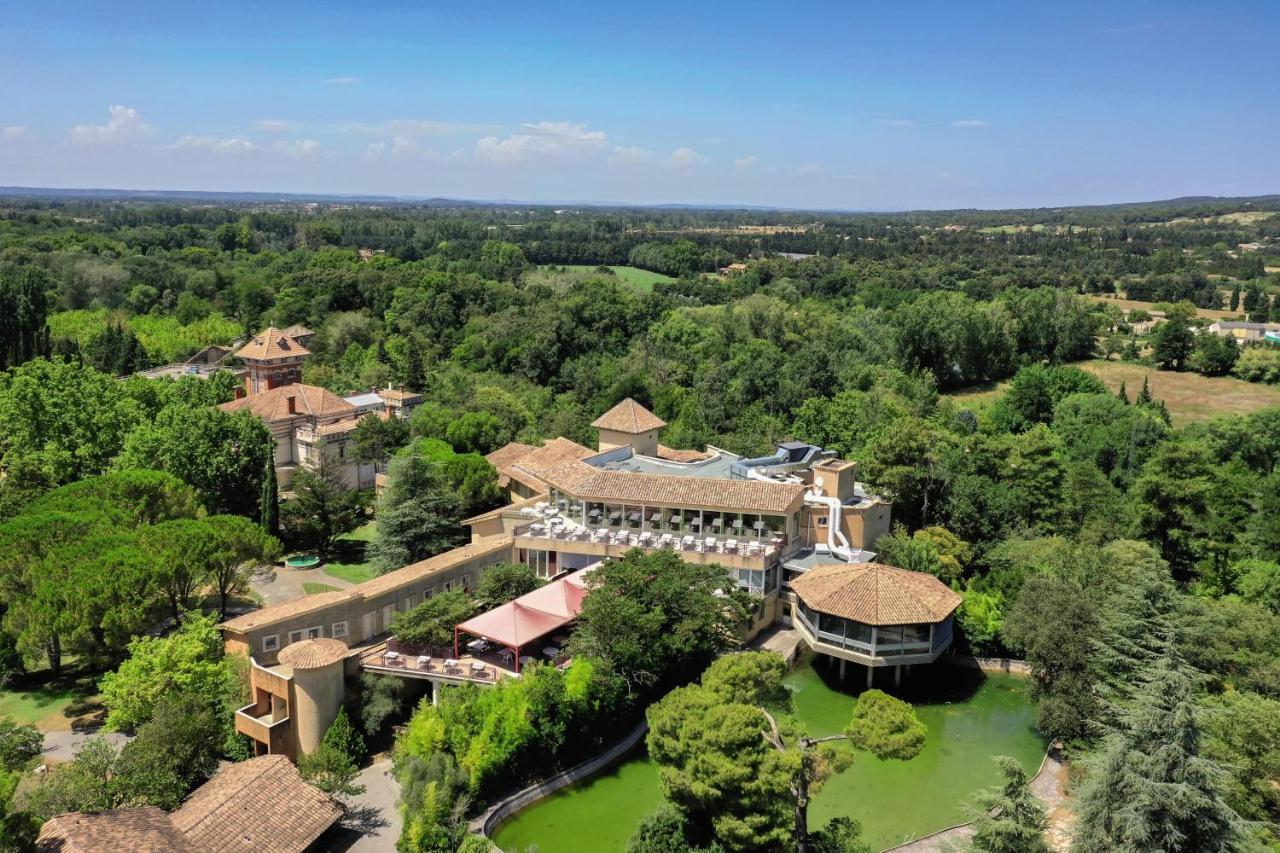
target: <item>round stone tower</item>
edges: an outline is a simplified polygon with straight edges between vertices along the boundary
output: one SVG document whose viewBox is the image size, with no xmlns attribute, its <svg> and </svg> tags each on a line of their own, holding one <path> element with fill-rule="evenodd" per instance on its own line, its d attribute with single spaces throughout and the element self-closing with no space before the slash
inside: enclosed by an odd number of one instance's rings
<svg viewBox="0 0 1280 853">
<path fill-rule="evenodd" d="M 344 700 L 344 660 L 349 649 L 342 641 L 329 638 L 317 638 L 299 641 L 288 646 L 279 653 L 278 662 L 292 669 L 292 683 L 290 716 L 297 757 L 313 752 L 319 745 L 326 730 L 338 714 Z"/>
</svg>

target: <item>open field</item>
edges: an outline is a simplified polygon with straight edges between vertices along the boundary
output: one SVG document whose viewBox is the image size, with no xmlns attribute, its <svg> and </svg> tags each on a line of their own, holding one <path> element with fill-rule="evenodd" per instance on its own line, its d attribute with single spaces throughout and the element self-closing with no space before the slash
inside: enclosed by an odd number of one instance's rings
<svg viewBox="0 0 1280 853">
<path fill-rule="evenodd" d="M 377 576 L 377 572 L 365 558 L 366 545 L 373 539 L 376 528 L 376 522 L 370 521 L 353 531 L 339 538 L 335 544 L 333 557 L 335 561 L 327 562 L 322 568 L 323 573 L 335 578 L 353 583 L 359 583 Z"/>
<path fill-rule="evenodd" d="M 675 281 L 671 277 L 658 273 L 629 266 L 608 266 L 619 280 L 642 292 L 650 292 L 656 283 Z M 597 267 L 590 265 L 566 265 L 565 269 L 577 272 L 593 272 Z"/>
<path fill-rule="evenodd" d="M 1280 405 L 1280 387 L 1248 382 L 1230 377 L 1207 377 L 1192 373 L 1176 373 L 1141 364 L 1095 359 L 1075 365 L 1099 377 L 1110 391 L 1116 392 L 1123 381 L 1131 401 L 1141 389 L 1144 377 L 1148 379 L 1151 392 L 1155 399 L 1164 401 L 1176 426 L 1205 420 L 1222 415 L 1247 414 L 1261 408 Z M 1007 382 L 962 390 L 944 395 L 955 402 L 979 411 L 989 405 L 1005 390 Z"/>
<path fill-rule="evenodd" d="M 1277 211 L 1239 211 L 1225 214 L 1215 217 L 1179 217 L 1166 221 L 1139 223 L 1143 227 L 1173 226 L 1191 224 L 1208 224 L 1216 222 L 1236 224 L 1252 224 L 1266 219 L 1275 215 Z"/>
<path fill-rule="evenodd" d="M 1133 363 L 1093 360 L 1077 365 L 1099 377 L 1114 393 L 1123 381 L 1131 399 L 1140 390 L 1144 377 L 1148 377 L 1151 394 L 1158 400 L 1164 401 L 1176 426 L 1224 415 L 1247 414 L 1261 408 L 1280 405 L 1280 387 L 1245 381 L 1229 377 L 1207 377 L 1192 373 L 1175 373 Z"/>
<path fill-rule="evenodd" d="M 65 731 L 71 729 L 76 720 L 102 710 L 97 702 L 97 688 L 92 678 L 72 671 L 57 679 L 50 679 L 47 673 L 33 673 L 0 691 L 0 717 L 11 717 L 21 724 L 34 724 L 42 731 Z"/>
<path fill-rule="evenodd" d="M 1097 302 L 1103 302 L 1116 305 L 1127 311 L 1138 309 L 1149 311 L 1153 310 L 1155 303 L 1139 301 L 1093 294 L 1085 295 L 1086 299 Z M 1210 320 L 1235 319 L 1244 317 L 1243 312 L 1214 309 L 1197 308 L 1197 316 Z"/>
</svg>

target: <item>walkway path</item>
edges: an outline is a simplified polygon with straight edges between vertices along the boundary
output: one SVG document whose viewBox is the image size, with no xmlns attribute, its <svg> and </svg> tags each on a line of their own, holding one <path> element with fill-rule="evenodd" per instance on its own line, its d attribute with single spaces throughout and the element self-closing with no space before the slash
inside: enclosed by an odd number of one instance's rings
<svg viewBox="0 0 1280 853">
<path fill-rule="evenodd" d="M 1049 817 L 1046 835 L 1051 848 L 1056 851 L 1067 851 L 1070 847 L 1070 833 L 1073 817 L 1066 803 L 1067 768 L 1055 744 L 1046 756 L 1039 771 L 1030 783 L 1031 792 L 1042 802 Z M 945 829 L 920 839 L 890 848 L 884 853 L 945 853 L 963 847 L 963 843 L 971 837 L 973 832 L 971 823 Z"/>
<path fill-rule="evenodd" d="M 797 654 L 801 640 L 799 632 L 795 629 L 779 625 L 767 629 L 750 644 L 750 648 L 772 651 L 782 656 L 785 661 L 789 664 L 793 663 Z"/>
<path fill-rule="evenodd" d="M 346 853 L 394 853 L 403 826 L 398 806 L 399 787 L 392 773 L 392 760 L 383 758 L 362 769 L 357 778 L 357 784 L 365 786 L 365 793 L 351 799 L 346 814 L 318 843 L 321 849 Z"/>
<path fill-rule="evenodd" d="M 263 567 L 266 571 L 254 574 L 250 582 L 251 588 L 263 598 L 265 605 L 281 604 L 306 595 L 303 584 L 309 582 L 319 583 L 339 589 L 346 589 L 353 585 L 349 582 L 329 575 L 317 568 L 297 569 L 281 566 Z"/>
</svg>

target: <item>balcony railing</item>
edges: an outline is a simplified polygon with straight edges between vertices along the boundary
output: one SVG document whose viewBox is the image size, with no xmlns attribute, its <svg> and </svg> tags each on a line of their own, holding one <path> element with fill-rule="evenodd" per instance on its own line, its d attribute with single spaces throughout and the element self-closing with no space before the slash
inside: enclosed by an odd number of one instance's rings
<svg viewBox="0 0 1280 853">
<path fill-rule="evenodd" d="M 637 547 L 649 550 L 667 550 L 691 554 L 764 559 L 773 557 L 780 553 L 782 544 L 779 540 L 762 541 L 746 538 L 703 536 L 677 532 L 637 531 L 604 527 L 590 528 L 571 524 L 555 523 L 553 519 L 517 526 L 514 531 L 515 536 L 551 542 L 575 543 L 607 547 L 630 548 Z"/>
</svg>

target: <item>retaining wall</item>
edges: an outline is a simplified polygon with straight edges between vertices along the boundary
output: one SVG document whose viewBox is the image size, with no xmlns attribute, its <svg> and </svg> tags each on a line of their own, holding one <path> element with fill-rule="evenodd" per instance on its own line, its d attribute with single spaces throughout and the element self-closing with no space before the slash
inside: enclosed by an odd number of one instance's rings
<svg viewBox="0 0 1280 853">
<path fill-rule="evenodd" d="M 483 814 L 471 822 L 470 830 L 491 839 L 498 825 L 518 812 L 563 788 L 592 776 L 619 761 L 638 746 L 648 731 L 647 721 L 642 719 L 623 739 L 596 756 L 545 780 L 534 784 L 496 803 Z"/>
</svg>

